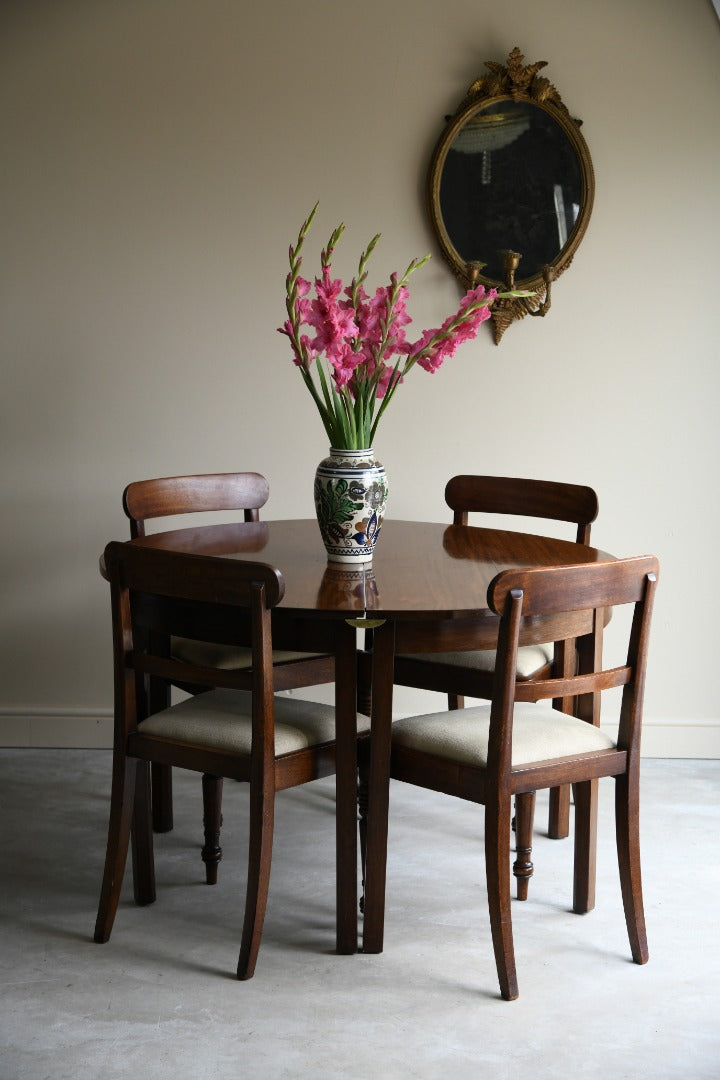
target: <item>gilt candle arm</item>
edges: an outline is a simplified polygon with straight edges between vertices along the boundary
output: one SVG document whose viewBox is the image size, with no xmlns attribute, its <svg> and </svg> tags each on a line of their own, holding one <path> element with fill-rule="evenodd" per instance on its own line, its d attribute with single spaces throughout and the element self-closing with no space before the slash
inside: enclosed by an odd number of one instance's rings
<svg viewBox="0 0 720 1080">
<path fill-rule="evenodd" d="M 491 316 L 495 345 L 499 343 L 506 329 L 511 323 L 528 315 L 544 317 L 551 307 L 551 283 L 556 278 L 555 268 L 547 264 L 541 271 L 543 285 L 530 292 L 525 292 L 521 295 L 498 297 L 491 306 Z M 507 291 L 516 291 L 515 277 L 523 254 L 509 249 L 503 252 L 503 266 Z M 466 269 L 467 279 L 471 286 L 477 285 L 483 263 L 469 262 Z"/>
<path fill-rule="evenodd" d="M 555 276 L 554 268 L 550 265 L 545 265 L 542 270 L 542 276 L 545 286 L 545 297 L 534 311 L 529 305 L 527 310 L 529 315 L 544 317 L 550 309 L 551 303 L 551 284 Z"/>
</svg>

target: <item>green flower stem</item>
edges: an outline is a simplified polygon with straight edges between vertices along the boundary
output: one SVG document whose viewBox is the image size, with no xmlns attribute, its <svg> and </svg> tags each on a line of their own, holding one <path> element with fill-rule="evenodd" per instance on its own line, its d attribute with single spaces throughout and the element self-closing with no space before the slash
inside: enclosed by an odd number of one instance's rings
<svg viewBox="0 0 720 1080">
<path fill-rule="evenodd" d="M 324 404 L 318 393 L 311 375 L 308 371 L 301 367 L 301 374 L 317 408 L 329 439 L 332 445 L 334 433 L 329 417 L 332 407 L 327 394 L 327 388 L 322 379 L 320 380 L 327 399 L 326 403 Z"/>
<path fill-rule="evenodd" d="M 399 358 L 393 370 L 386 392 L 371 428 L 369 445 L 372 446 L 375 435 L 380 421 L 394 394 L 401 377 L 399 371 L 401 361 Z"/>
</svg>

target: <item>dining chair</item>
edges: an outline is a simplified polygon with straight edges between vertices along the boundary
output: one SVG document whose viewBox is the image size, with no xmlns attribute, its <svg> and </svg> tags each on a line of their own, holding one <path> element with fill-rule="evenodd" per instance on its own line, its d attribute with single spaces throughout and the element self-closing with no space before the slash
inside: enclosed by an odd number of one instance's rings
<svg viewBox="0 0 720 1080">
<path fill-rule="evenodd" d="M 152 762 L 249 783 L 249 848 L 245 913 L 237 972 L 241 980 L 253 976 L 265 916 L 272 852 L 275 793 L 335 772 L 335 709 L 328 705 L 276 696 L 274 689 L 271 613 L 285 592 L 281 572 L 271 565 L 144 548 L 114 541 L 105 549 L 104 566 L 111 588 L 114 650 L 115 722 L 111 802 L 106 859 L 94 938 L 99 943 L 108 942 L 117 911 L 129 844 L 132 834 L 134 893 L 137 904 L 152 904 L 156 896 L 150 804 L 149 766 Z M 252 665 L 245 669 L 210 668 L 168 656 L 166 649 L 156 647 L 158 627 L 165 632 L 185 616 L 184 604 L 213 605 L 211 621 L 220 617 L 240 634 L 250 633 Z M 146 689 L 149 678 L 206 688 L 202 692 L 154 712 Z M 355 638 L 349 640 L 347 665 L 355 670 Z M 368 718 L 360 716 L 357 723 L 363 739 L 369 727 Z M 218 613 L 218 597 L 222 598 L 221 617 Z"/>
<path fill-rule="evenodd" d="M 123 492 L 123 507 L 130 522 L 131 538 L 146 536 L 145 521 L 207 512 L 242 511 L 244 522 L 259 521 L 259 512 L 269 499 L 269 484 L 265 477 L 255 472 L 239 472 L 174 476 L 131 482 Z M 283 669 L 276 674 L 276 689 L 292 689 L 331 682 L 335 676 L 332 656 L 276 649 L 272 661 Z M 203 666 L 207 665 L 234 670 L 248 668 L 251 662 L 251 649 L 239 646 L 231 648 L 193 640 L 178 634 L 170 643 L 171 655 Z M 206 773 L 202 781 L 205 841 L 202 851 L 208 885 L 216 883 L 222 852 L 219 841 L 221 822 L 221 786 L 220 779 Z M 152 768 L 152 792 L 153 824 L 156 832 L 171 831 L 173 822 L 171 768 L 155 762 Z M 164 704 L 169 704 L 169 685 L 155 685 L 155 692 L 165 695 Z M 192 694 L 194 687 L 185 685 L 180 688 Z"/>
<path fill-rule="evenodd" d="M 541 480 L 479 475 L 456 475 L 448 481 L 445 491 L 445 502 L 453 512 L 453 524 L 467 526 L 470 513 L 519 516 L 576 524 L 575 542 L 589 545 L 592 523 L 598 515 L 598 499 L 594 490 L 586 486 Z M 493 650 L 396 656 L 394 678 L 395 684 L 447 693 L 449 709 L 463 708 L 465 695 L 488 700 L 492 694 L 496 657 Z M 553 669 L 570 674 L 576 658 L 572 643 L 560 642 L 523 646 L 518 651 L 516 678 L 521 681 L 545 678 Z M 548 835 L 553 838 L 566 838 L 569 830 L 570 792 L 567 786 L 550 792 Z M 516 836 L 519 849 L 527 847 L 533 824 L 527 802 L 519 799 L 516 816 Z M 557 705 L 570 712 L 573 703 L 568 701 Z"/>
<path fill-rule="evenodd" d="M 511 804 L 513 796 L 563 784 L 573 784 L 575 809 L 573 911 L 582 914 L 594 908 L 597 778 L 615 777 L 616 839 L 623 905 L 633 961 L 644 965 L 648 957 L 642 893 L 639 842 L 639 783 L 641 722 L 651 612 L 658 576 L 658 561 L 650 556 L 562 567 L 503 571 L 489 585 L 488 607 L 501 617 L 492 704 L 402 719 L 393 723 L 390 773 L 393 778 L 485 805 L 485 859 L 492 940 L 502 997 L 510 1001 L 518 996 L 511 918 L 510 883 Z M 554 613 L 592 610 L 592 631 L 578 639 L 579 673 L 520 682 L 515 675 L 521 628 Z M 621 605 L 634 606 L 625 664 L 603 668 L 602 632 L 607 609 Z M 622 686 L 618 733 L 615 739 L 599 726 L 601 693 Z M 574 696 L 578 698 L 577 717 L 537 702 Z"/>
</svg>

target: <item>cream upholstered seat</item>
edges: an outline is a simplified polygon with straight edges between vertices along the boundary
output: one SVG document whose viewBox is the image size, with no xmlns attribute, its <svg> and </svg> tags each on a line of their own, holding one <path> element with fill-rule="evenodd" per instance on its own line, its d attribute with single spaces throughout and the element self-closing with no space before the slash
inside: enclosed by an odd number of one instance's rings
<svg viewBox="0 0 720 1080">
<path fill-rule="evenodd" d="M 491 707 L 487 705 L 463 709 L 459 713 L 446 711 L 396 720 L 392 726 L 394 744 L 466 764 L 485 768 L 488 763 L 488 747 Z M 614 748 L 616 744 L 606 733 L 582 720 L 541 705 L 524 703 L 516 706 L 513 720 L 512 765 L 516 766 L 549 759 L 566 757 Z"/>
<path fill-rule="evenodd" d="M 497 654 L 495 650 L 474 651 L 470 650 L 463 652 L 424 653 L 412 654 L 413 659 L 429 664 L 445 665 L 485 673 L 494 673 Z M 516 676 L 522 680 L 529 680 L 548 668 L 553 662 L 553 647 L 550 643 L 541 645 L 523 646 L 518 649 L 516 669 Z"/>
<path fill-rule="evenodd" d="M 245 691 L 217 689 L 196 695 L 149 717 L 138 725 L 138 731 L 144 735 L 166 738 L 228 752 L 249 755 L 252 748 L 252 693 Z M 312 747 L 335 744 L 335 711 L 333 707 L 319 703 L 280 697 L 276 695 L 274 699 L 274 738 L 275 756 L 281 756 Z M 359 733 L 369 731 L 370 719 L 358 713 L 357 728 Z"/>
</svg>

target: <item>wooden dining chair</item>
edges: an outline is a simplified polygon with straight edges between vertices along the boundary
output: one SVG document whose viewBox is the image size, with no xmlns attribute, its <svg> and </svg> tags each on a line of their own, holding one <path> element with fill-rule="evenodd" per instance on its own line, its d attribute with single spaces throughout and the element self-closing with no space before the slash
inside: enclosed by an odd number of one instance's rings
<svg viewBox="0 0 720 1080">
<path fill-rule="evenodd" d="M 112 794 L 104 875 L 94 937 L 98 943 L 109 940 L 117 909 L 132 831 L 135 900 L 149 905 L 156 897 L 150 805 L 149 763 L 157 763 L 247 782 L 250 788 L 249 845 L 246 906 L 237 974 L 243 980 L 254 973 L 266 908 L 272 851 L 275 793 L 335 772 L 335 709 L 328 705 L 275 696 L 271 612 L 284 595 L 284 583 L 280 570 L 265 564 L 149 549 L 112 541 L 104 554 L 105 572 L 111 586 L 114 652 L 115 712 Z M 239 670 L 201 666 L 169 656 L 154 645 L 185 612 L 182 605 L 212 605 L 211 620 L 221 618 L 240 635 L 251 635 L 252 667 Z M 148 679 L 205 687 L 205 691 L 154 713 L 146 690 Z M 355 638 L 346 649 L 349 670 L 355 669 Z M 364 739 L 370 720 L 359 716 L 358 727 Z"/>
<path fill-rule="evenodd" d="M 446 484 L 445 501 L 452 511 L 454 524 L 468 525 L 470 514 L 510 515 L 572 523 L 577 527 L 574 538 L 577 543 L 589 544 L 592 524 L 598 513 L 598 497 L 590 487 L 551 481 L 480 475 L 456 475 Z M 463 708 L 465 695 L 488 700 L 492 694 L 496 657 L 495 651 L 469 651 L 465 652 L 396 656 L 394 678 L 395 684 L 448 693 L 449 709 Z M 553 669 L 570 674 L 575 661 L 575 653 L 572 643 L 559 642 L 521 647 L 518 651 L 516 678 L 521 681 L 543 678 Z M 570 791 L 565 787 L 551 792 L 548 835 L 554 838 L 566 838 L 569 830 Z M 526 847 L 533 825 L 527 803 L 520 800 L 517 808 L 516 835 L 519 849 Z M 572 702 L 558 702 L 558 706 L 570 711 Z"/>
<path fill-rule="evenodd" d="M 648 958 L 642 894 L 639 843 L 639 785 L 641 720 L 651 612 L 659 568 L 654 557 L 637 558 L 563 567 L 505 571 L 496 577 L 488 589 L 488 606 L 501 617 L 492 705 L 401 719 L 392 724 L 391 777 L 485 805 L 485 857 L 492 938 L 502 997 L 509 1000 L 518 997 L 511 919 L 510 874 L 511 801 L 515 795 L 572 783 L 575 795 L 574 882 L 573 910 L 581 914 L 594 908 L 597 777 L 615 777 L 616 839 L 624 910 L 633 961 L 643 965 Z M 526 681 L 516 679 L 518 640 L 523 624 L 560 612 L 586 611 L 593 609 L 593 631 L 578 640 L 581 673 Z M 634 605 L 626 663 L 603 669 L 602 632 L 606 609 L 619 605 Z M 623 687 L 617 739 L 600 729 L 600 697 L 603 691 Z M 579 716 L 572 716 L 537 702 L 570 696 L 577 697 Z"/>
<path fill-rule="evenodd" d="M 244 522 L 259 521 L 259 512 L 269 499 L 269 484 L 265 477 L 255 472 L 186 475 L 149 479 L 129 483 L 123 494 L 123 507 L 130 522 L 131 538 L 146 536 L 145 521 L 207 512 L 242 511 Z M 276 673 L 276 689 L 293 689 L 331 682 L 335 676 L 332 656 L 276 649 L 272 661 L 283 670 Z M 205 841 L 202 851 L 207 883 L 215 884 L 222 853 L 219 841 L 221 822 L 221 779 L 206 773 L 202 781 Z M 171 655 L 200 665 L 240 670 L 250 667 L 251 649 L 238 646 L 230 648 L 192 640 L 177 634 L 170 643 Z M 152 791 L 153 825 L 157 832 L 170 831 L 173 821 L 171 768 L 155 762 L 152 768 Z M 154 690 L 166 696 L 163 704 L 169 704 L 169 686 L 161 685 Z M 180 688 L 192 694 L 195 688 L 186 684 Z"/>
</svg>

